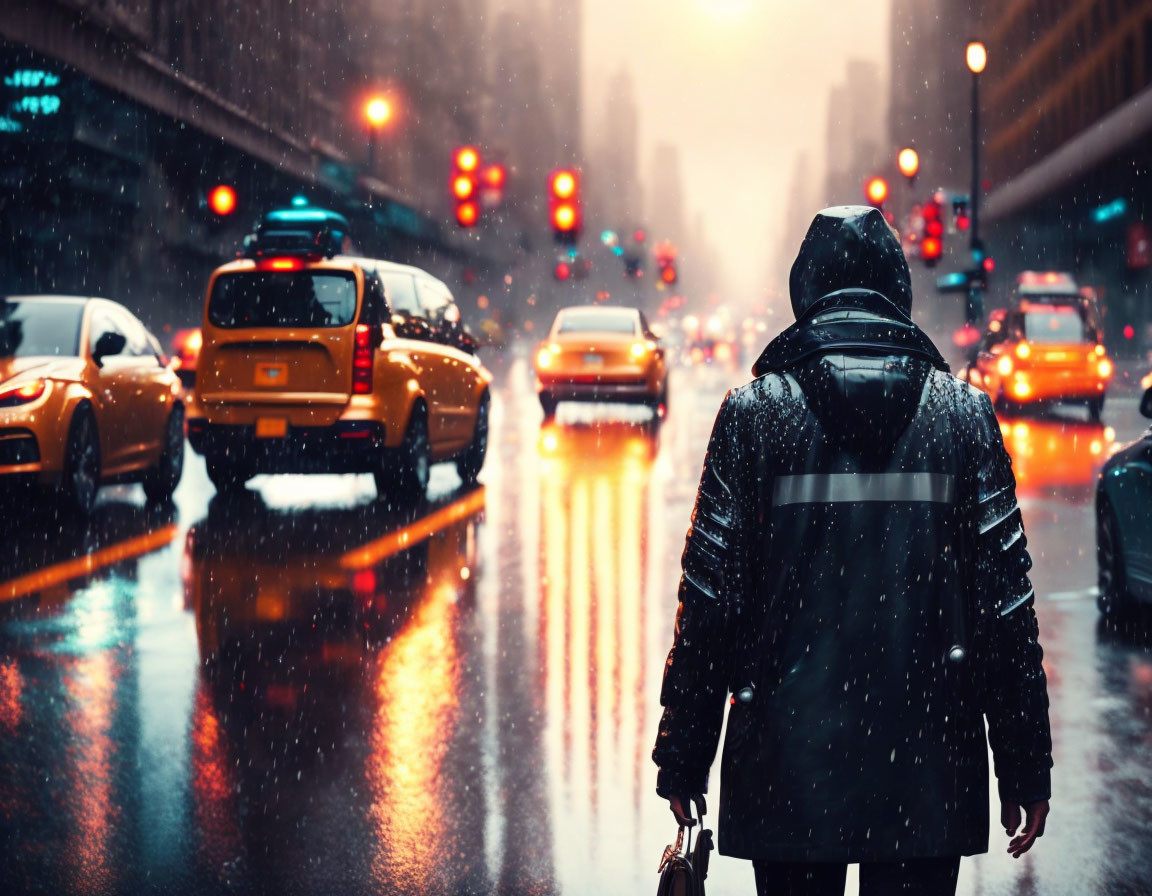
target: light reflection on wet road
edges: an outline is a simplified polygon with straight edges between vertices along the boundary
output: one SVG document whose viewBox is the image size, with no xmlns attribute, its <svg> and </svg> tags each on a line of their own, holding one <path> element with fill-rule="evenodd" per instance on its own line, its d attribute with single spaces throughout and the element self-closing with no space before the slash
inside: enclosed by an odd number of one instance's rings
<svg viewBox="0 0 1152 896">
<path fill-rule="evenodd" d="M 670 637 L 681 544 L 712 419 L 728 381 L 720 374 L 676 376 L 671 417 L 662 428 L 648 425 L 644 413 L 563 408 L 557 422 L 543 425 L 521 364 L 506 377 L 493 404 L 494 445 L 479 490 L 459 491 L 454 473 L 437 469 L 428 505 L 405 518 L 376 508 L 367 478 L 263 478 L 240 502 L 219 502 L 193 456 L 174 511 L 145 510 L 135 489 L 109 489 L 91 527 L 63 526 L 45 511 L 9 527 L 0 572 L 0 892 L 615 893 L 655 887 L 655 861 L 673 831 L 665 806 L 654 795 L 650 759 L 663 657 Z M 960 893 L 1140 893 L 1152 878 L 1152 658 L 1146 637 L 1098 632 L 1091 589 L 1095 579 L 1092 491 L 1096 471 L 1111 449 L 1143 429 L 1133 399 L 1118 399 L 1105 413 L 1112 429 L 1061 416 L 1004 420 L 1030 536 L 1051 687 L 1056 763 L 1053 819 L 1035 854 L 1013 864 L 993 834 L 993 855 L 963 864 Z M 752 892 L 750 867 L 718 859 L 710 883 L 714 892 Z"/>
</svg>

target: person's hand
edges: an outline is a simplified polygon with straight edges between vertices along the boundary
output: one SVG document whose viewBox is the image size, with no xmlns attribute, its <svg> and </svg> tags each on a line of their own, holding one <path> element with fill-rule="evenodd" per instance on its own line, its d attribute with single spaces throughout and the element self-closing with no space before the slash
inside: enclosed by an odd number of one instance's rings
<svg viewBox="0 0 1152 896">
<path fill-rule="evenodd" d="M 1024 805 L 1024 828 L 1018 835 L 1014 836 L 1021 823 L 1021 807 L 1014 803 L 1002 802 L 1001 821 L 1007 835 L 1012 838 L 1006 851 L 1017 859 L 1030 849 L 1036 840 L 1044 834 L 1046 819 L 1050 810 L 1049 802 L 1045 800 Z"/>
<path fill-rule="evenodd" d="M 692 815 L 692 803 L 696 805 L 701 814 L 706 811 L 703 794 L 686 794 L 684 795 L 673 795 L 668 797 L 670 808 L 679 825 L 683 827 L 691 827 L 696 824 L 696 820 Z"/>
</svg>

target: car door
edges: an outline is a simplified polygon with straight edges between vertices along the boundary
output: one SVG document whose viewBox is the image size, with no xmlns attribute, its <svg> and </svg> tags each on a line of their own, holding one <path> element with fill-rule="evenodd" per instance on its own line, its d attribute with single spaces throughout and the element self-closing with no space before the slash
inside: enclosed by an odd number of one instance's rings
<svg viewBox="0 0 1152 896">
<path fill-rule="evenodd" d="M 418 295 L 424 314 L 430 325 L 431 347 L 428 354 L 428 375 L 436 391 L 444 437 L 449 448 L 460 447 L 470 441 L 474 419 L 475 374 L 471 359 L 456 347 L 460 320 L 460 314 L 451 294 L 443 284 L 428 278 L 417 278 Z"/>
<path fill-rule="evenodd" d="M 157 341 L 137 318 L 125 309 L 117 307 L 112 310 L 116 321 L 126 332 L 131 363 L 132 386 L 129 398 L 131 405 L 131 442 L 127 450 L 127 461 L 135 465 L 151 465 L 156 462 L 163 447 L 167 422 L 172 404 L 171 386 Z"/>
<path fill-rule="evenodd" d="M 129 464 L 137 426 L 133 418 L 135 382 L 135 363 L 122 323 L 113 312 L 111 303 L 93 303 L 89 324 L 88 357 L 95 361 L 95 351 L 100 338 L 107 333 L 117 333 L 125 338 L 125 346 L 119 354 L 105 356 L 97 367 L 93 383 L 93 393 L 100 444 L 102 470 L 105 475 L 121 471 Z"/>
<path fill-rule="evenodd" d="M 384 285 L 386 301 L 393 316 L 393 326 L 399 338 L 399 348 L 407 354 L 416 369 L 420 385 L 428 405 L 429 438 L 434 447 L 442 444 L 446 437 L 442 398 L 438 377 L 438 360 L 431 337 L 431 326 L 419 301 L 414 276 L 406 272 L 378 270 Z"/>
</svg>

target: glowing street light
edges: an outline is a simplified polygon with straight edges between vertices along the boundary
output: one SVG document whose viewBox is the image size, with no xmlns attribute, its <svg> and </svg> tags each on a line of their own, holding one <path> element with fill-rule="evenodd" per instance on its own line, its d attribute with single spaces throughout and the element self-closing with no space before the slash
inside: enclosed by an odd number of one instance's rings
<svg viewBox="0 0 1152 896">
<path fill-rule="evenodd" d="M 370 98 L 366 102 L 364 108 L 364 117 L 369 126 L 375 129 L 381 128 L 391 120 L 392 114 L 392 108 L 390 103 L 385 97 L 377 95 Z"/>
<path fill-rule="evenodd" d="M 966 51 L 966 60 L 969 70 L 974 74 L 979 74 L 983 72 L 986 66 L 987 60 L 987 53 L 985 45 L 981 42 L 977 41 L 970 41 L 967 46 Z"/>
</svg>

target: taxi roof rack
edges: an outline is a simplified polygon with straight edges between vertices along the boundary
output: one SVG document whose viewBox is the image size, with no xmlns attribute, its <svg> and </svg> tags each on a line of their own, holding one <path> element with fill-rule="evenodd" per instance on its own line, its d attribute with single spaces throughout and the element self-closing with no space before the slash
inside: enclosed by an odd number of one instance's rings
<svg viewBox="0 0 1152 896">
<path fill-rule="evenodd" d="M 333 257 L 341 252 L 349 235 L 349 223 L 345 217 L 335 212 L 318 208 L 287 208 L 267 212 L 257 225 L 255 232 L 245 237 L 242 257 L 257 259 L 273 256 L 294 256 L 316 260 Z"/>
</svg>

